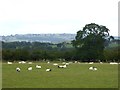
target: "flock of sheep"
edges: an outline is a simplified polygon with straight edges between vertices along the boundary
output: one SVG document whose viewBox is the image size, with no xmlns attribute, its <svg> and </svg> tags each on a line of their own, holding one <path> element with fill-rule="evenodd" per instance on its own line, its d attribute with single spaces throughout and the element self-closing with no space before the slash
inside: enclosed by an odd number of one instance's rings
<svg viewBox="0 0 120 90">
<path fill-rule="evenodd" d="M 59 68 L 67 68 L 68 65 L 74 62 L 67 62 L 69 63 L 63 62 L 63 63 L 59 65 L 58 63 L 53 63 L 53 65 L 58 67 Z M 92 66 L 88 68 L 89 70 L 94 71 L 98 70 L 97 67 Z M 41 69 L 43 67 L 39 65 L 34 66 L 37 68 L 35 69 Z M 21 71 L 21 68 L 20 67 L 16 67 L 16 71 L 19 72 Z M 17 63 L 21 64 L 25 64 L 27 62 L 23 61 L 21 61 Z M 51 68 L 47 68 L 46 71 L 47 72 L 49 72 L 53 70 Z M 116 64 L 120 64 L 120 63 L 112 62 L 108 63 L 113 65 Z M 33 68 L 31 66 L 26 69 L 29 71 L 31 71 Z M 13 64 L 13 63 L 8 61 L 7 64 Z M 93 64 L 95 62 L 90 62 L 87 64 Z M 76 61 L 75 61 L 74 63 L 81 63 Z M 28 64 L 32 64 L 32 62 L 28 62 Z M 46 62 L 49 64 L 51 62 Z M 103 64 L 101 61 L 100 64 Z"/>
</svg>

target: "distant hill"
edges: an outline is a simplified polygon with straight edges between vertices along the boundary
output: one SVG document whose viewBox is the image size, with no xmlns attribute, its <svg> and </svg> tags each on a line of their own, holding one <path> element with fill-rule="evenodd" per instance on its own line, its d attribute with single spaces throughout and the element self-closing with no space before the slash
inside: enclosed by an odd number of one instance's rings
<svg viewBox="0 0 120 90">
<path fill-rule="evenodd" d="M 76 34 L 60 33 L 62 34 L 19 34 L 4 36 L 0 36 L 0 42 L 2 37 L 2 41 L 7 42 L 13 42 L 17 41 L 22 42 L 20 41 L 33 42 L 42 42 L 57 43 L 66 42 L 70 42 L 70 41 L 75 39 Z M 115 39 L 119 39 L 120 41 L 120 37 L 114 36 Z"/>
<path fill-rule="evenodd" d="M 64 33 L 60 34 L 20 34 L 12 35 L 4 36 L 0 36 L 1 39 L 2 37 L 2 41 L 7 42 L 13 42 L 17 41 L 22 42 L 20 41 L 33 42 L 44 42 L 55 43 L 66 42 L 70 42 L 70 41 L 75 39 L 76 34 L 69 34 Z"/>
</svg>

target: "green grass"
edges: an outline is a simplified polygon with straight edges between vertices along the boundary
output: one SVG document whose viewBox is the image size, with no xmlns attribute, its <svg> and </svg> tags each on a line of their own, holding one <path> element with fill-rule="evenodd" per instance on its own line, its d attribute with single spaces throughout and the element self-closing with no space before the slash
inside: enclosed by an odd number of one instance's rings
<svg viewBox="0 0 120 90">
<path fill-rule="evenodd" d="M 2 81 L 2 87 L 5 88 L 117 88 L 118 86 L 118 65 L 102 64 L 92 64 L 94 65 L 86 64 L 74 64 L 76 63 L 71 64 L 66 68 L 62 69 L 58 68 L 57 67 L 52 65 L 52 63 L 48 64 L 41 62 L 36 62 L 31 65 L 27 64 L 19 64 L 15 63 L 11 65 L 9 65 L 5 63 L 3 63 L 3 67 L 2 68 L 3 71 L 2 76 L 3 74 Z M 96 71 L 91 71 L 87 69 L 91 66 L 95 66 L 99 69 Z M 20 67 L 21 69 L 21 73 L 15 71 L 16 67 Z M 42 69 L 36 69 L 35 66 L 37 64 L 42 66 Z M 26 69 L 30 66 L 34 67 L 32 71 L 29 71 Z M 52 71 L 50 72 L 46 72 L 45 69 L 47 68 L 52 68 Z"/>
</svg>

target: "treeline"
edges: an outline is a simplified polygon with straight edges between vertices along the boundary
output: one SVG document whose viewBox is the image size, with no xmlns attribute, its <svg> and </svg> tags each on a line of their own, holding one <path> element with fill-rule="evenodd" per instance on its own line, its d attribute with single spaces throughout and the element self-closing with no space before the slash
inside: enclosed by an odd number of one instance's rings
<svg viewBox="0 0 120 90">
<path fill-rule="evenodd" d="M 66 59 L 67 60 L 71 60 L 74 54 L 74 47 L 73 49 L 72 44 L 64 42 L 62 43 L 56 44 L 48 43 L 32 42 L 33 43 L 29 42 L 2 42 L 2 56 L 3 60 L 7 60 L 11 61 L 18 60 L 33 60 L 31 61 L 36 60 L 34 61 L 43 60 L 62 60 Z"/>
<path fill-rule="evenodd" d="M 71 43 L 67 43 L 65 42 L 57 44 L 48 43 L 32 42 L 2 42 L 2 59 L 6 61 L 13 61 L 22 60 L 26 61 L 29 60 L 33 61 L 50 60 L 65 60 L 70 61 L 72 60 L 87 61 L 87 58 L 84 57 L 84 59 L 78 56 L 77 52 L 74 47 L 73 47 Z M 102 58 L 98 58 L 97 60 L 93 60 L 98 62 L 100 60 L 106 62 L 115 61 L 119 62 L 118 61 L 120 58 L 120 46 L 118 45 L 119 46 L 111 47 L 106 47 L 104 50 L 104 54 Z M 114 42 L 113 40 L 112 42 Z M 92 62 L 92 59 L 91 60 Z"/>
</svg>

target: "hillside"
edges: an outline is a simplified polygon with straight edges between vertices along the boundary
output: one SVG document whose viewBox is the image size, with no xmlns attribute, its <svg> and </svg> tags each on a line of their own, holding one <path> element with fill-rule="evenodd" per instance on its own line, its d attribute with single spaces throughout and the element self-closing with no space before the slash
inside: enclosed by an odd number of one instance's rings
<svg viewBox="0 0 120 90">
<path fill-rule="evenodd" d="M 0 36 L 1 37 L 2 37 L 2 41 L 7 42 L 13 42 L 18 41 L 22 42 L 20 41 L 33 42 L 37 42 L 35 41 L 39 42 L 43 42 L 56 43 L 60 43 L 66 41 L 66 42 L 70 42 L 71 40 L 75 40 L 74 39 L 76 35 L 77 34 L 68 34 L 62 33 L 64 34 L 19 34 L 6 36 Z"/>
</svg>

